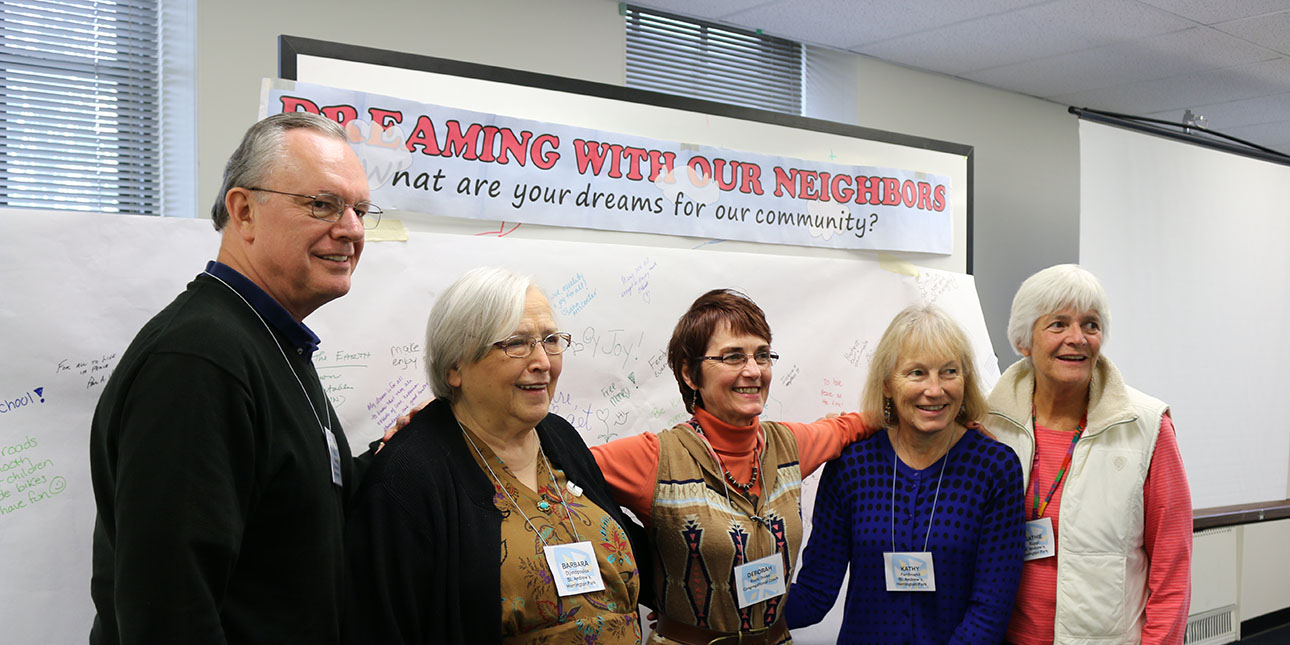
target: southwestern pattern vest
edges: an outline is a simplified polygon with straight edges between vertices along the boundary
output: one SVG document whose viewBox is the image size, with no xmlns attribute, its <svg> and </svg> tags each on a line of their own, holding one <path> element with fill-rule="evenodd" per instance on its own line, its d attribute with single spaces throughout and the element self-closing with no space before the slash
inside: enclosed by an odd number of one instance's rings
<svg viewBox="0 0 1290 645">
<path fill-rule="evenodd" d="M 659 433 L 660 461 L 651 517 L 651 542 L 655 552 L 654 565 L 660 610 L 671 619 L 708 629 L 731 632 L 773 625 L 783 611 L 785 595 L 738 609 L 734 585 L 734 567 L 779 552 L 783 557 L 786 574 L 791 576 L 802 537 L 800 506 L 801 475 L 795 438 L 786 426 L 771 421 L 759 424 L 764 436 L 762 494 L 756 500 L 730 485 L 728 503 L 722 470 L 705 442 L 685 423 Z"/>
</svg>

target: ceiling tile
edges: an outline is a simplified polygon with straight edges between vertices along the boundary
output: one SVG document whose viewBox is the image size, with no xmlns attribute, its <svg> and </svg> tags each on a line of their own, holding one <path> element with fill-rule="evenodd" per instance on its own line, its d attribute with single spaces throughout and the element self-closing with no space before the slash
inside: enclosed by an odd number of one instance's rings
<svg viewBox="0 0 1290 645">
<path fill-rule="evenodd" d="M 1139 1 L 1206 25 L 1232 20 L 1262 15 L 1279 11 L 1290 10 L 1290 0 L 1139 0 Z"/>
<path fill-rule="evenodd" d="M 957 0 L 926 0 L 919 2 L 892 2 L 888 0 L 783 0 L 764 4 L 724 17 L 739 24 L 756 25 L 770 33 L 796 40 L 845 49 L 861 44 L 881 41 L 978 18 L 986 17 L 1037 4 L 1047 0 L 976 0 L 972 2 Z"/>
<path fill-rule="evenodd" d="M 1192 28 L 1194 23 L 1152 7 L 1122 0 L 1071 0 L 1037 5 L 855 48 L 857 52 L 907 65 L 955 75 L 1122 42 Z"/>
<path fill-rule="evenodd" d="M 1213 70 L 1133 84 L 1050 97 L 1054 102 L 1139 115 L 1236 100 L 1284 93 L 1290 86 L 1290 59 L 1278 59 L 1219 70 Z"/>
<path fill-rule="evenodd" d="M 1290 11 L 1223 23 L 1215 28 L 1258 45 L 1274 50 L 1283 54 L 1290 54 Z"/>
<path fill-rule="evenodd" d="M 1225 134 L 1266 147 L 1281 146 L 1290 144 L 1290 120 L 1270 123 L 1218 130 Z"/>
<path fill-rule="evenodd" d="M 1224 132 L 1232 128 L 1280 121 L 1290 117 L 1290 90 L 1285 93 L 1206 105 L 1197 104 L 1189 107 L 1195 114 L 1206 117 L 1208 127 Z M 1181 114 L 1181 109 L 1167 112 L 1146 114 L 1157 118 L 1172 119 Z"/>
<path fill-rule="evenodd" d="M 1276 57 L 1264 49 L 1208 27 L 1196 27 L 1173 33 L 965 74 L 964 78 L 997 87 L 1044 98 L 1096 89 L 1267 60 Z"/>
<path fill-rule="evenodd" d="M 634 6 L 710 21 L 718 21 L 721 17 L 747 9 L 751 7 L 767 4 L 766 0 L 705 0 L 701 2 L 696 2 L 692 0 L 645 0 L 628 3 Z"/>
</svg>

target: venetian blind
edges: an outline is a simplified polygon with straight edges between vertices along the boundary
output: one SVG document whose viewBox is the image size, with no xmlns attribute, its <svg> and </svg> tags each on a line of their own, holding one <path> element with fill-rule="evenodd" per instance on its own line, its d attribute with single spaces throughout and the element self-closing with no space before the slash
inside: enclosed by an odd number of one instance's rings
<svg viewBox="0 0 1290 645">
<path fill-rule="evenodd" d="M 160 131 L 158 103 L 158 0 L 3 0 L 0 9 L 0 206 L 45 208 L 157 215 L 160 209 Z"/>
<path fill-rule="evenodd" d="M 795 42 L 629 6 L 624 9 L 626 24 L 626 81 L 628 86 L 696 98 L 793 114 L 801 114 L 803 101 L 803 47 Z"/>
</svg>

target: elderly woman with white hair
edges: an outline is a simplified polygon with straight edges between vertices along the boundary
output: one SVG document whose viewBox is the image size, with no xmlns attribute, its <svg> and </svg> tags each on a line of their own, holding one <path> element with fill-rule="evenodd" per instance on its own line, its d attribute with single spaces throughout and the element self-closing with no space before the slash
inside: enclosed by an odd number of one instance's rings
<svg viewBox="0 0 1290 645">
<path fill-rule="evenodd" d="M 1190 493 L 1167 404 L 1129 387 L 1115 366 L 1100 352 L 1109 330 L 1110 313 L 1105 292 L 1094 275 L 1075 265 L 1056 265 L 1027 278 L 1014 297 L 1008 331 L 1010 343 L 1024 358 L 1006 370 L 990 396 L 986 427 L 1018 453 L 1026 478 L 1026 560 L 1006 640 L 1012 643 L 1182 643 L 1189 606 L 1192 515 Z"/>
<path fill-rule="evenodd" d="M 529 278 L 501 269 L 486 268 L 469 271 L 446 290 L 433 305 L 427 328 L 427 369 L 435 398 L 377 454 L 348 512 L 346 550 L 351 580 L 346 635 L 351 643 L 640 643 L 641 631 L 637 612 L 640 589 L 639 566 L 627 529 L 635 529 L 615 503 L 587 446 L 568 422 L 548 411 L 571 337 L 558 329 L 547 300 Z"/>
</svg>

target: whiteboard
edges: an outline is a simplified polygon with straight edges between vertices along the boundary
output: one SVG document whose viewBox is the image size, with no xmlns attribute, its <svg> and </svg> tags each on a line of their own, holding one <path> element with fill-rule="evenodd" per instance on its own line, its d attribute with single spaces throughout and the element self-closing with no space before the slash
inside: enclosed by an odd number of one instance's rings
<svg viewBox="0 0 1290 645">
<path fill-rule="evenodd" d="M 1080 121 L 1081 188 L 1080 262 L 1104 282 L 1112 314 L 1108 340 L 1101 350 L 1117 364 L 1129 384 L 1170 404 L 1196 509 L 1286 499 L 1290 459 L 1290 417 L 1282 413 L 1290 351 L 1290 303 L 1290 256 L 1283 247 L 1290 236 L 1290 167 L 1096 123 Z"/>
<path fill-rule="evenodd" d="M 907 304 L 929 300 L 947 309 L 969 333 L 987 388 L 999 377 L 971 275 L 876 262 L 732 252 L 715 245 L 693 250 L 555 240 L 534 240 L 412 231 L 405 242 L 368 242 L 348 295 L 321 308 L 305 321 L 323 340 L 314 362 L 352 445 L 358 452 L 411 403 L 428 396 L 423 361 L 425 320 L 436 296 L 469 267 L 499 264 L 534 275 L 549 297 L 559 324 L 574 336 L 551 409 L 570 421 L 589 445 L 641 431 L 658 431 L 686 417 L 675 382 L 665 360 L 666 343 L 677 318 L 700 293 L 715 287 L 739 288 L 765 308 L 778 353 L 765 419 L 808 420 L 856 407 L 872 348 L 892 316 Z M 0 596 L 0 624 L 6 625 L 6 641 L 28 643 L 83 642 L 94 613 L 87 593 L 94 508 L 88 470 L 88 436 L 93 407 L 118 357 L 143 323 L 173 299 L 217 252 L 219 237 L 204 220 L 0 210 L 0 223 L 27 235 L 0 239 L 0 275 L 6 286 L 0 305 L 0 352 L 9 368 L 0 372 L 0 398 L 11 401 L 30 396 L 33 401 L 0 414 L 0 449 L 32 443 L 19 454 L 45 466 L 21 482 L 46 477 L 23 490 L 0 476 L 0 490 L 9 501 L 38 493 L 42 499 L 0 515 Z M 804 511 L 813 507 L 813 486 L 807 486 Z"/>
</svg>

